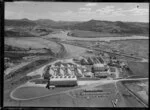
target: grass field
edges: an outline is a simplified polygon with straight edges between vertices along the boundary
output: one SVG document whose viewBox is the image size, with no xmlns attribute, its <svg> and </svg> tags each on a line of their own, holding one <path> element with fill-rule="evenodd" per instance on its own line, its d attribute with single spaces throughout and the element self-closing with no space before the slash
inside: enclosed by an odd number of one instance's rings
<svg viewBox="0 0 150 110">
<path fill-rule="evenodd" d="M 142 77 L 148 77 L 149 75 L 149 63 L 145 62 L 134 62 L 128 61 L 128 65 L 131 70 L 133 73 L 133 75 L 136 75 Z"/>
<path fill-rule="evenodd" d="M 57 43 L 50 41 L 40 38 L 36 37 L 37 38 L 33 37 L 22 37 L 20 38 L 5 38 L 4 43 L 8 45 L 14 46 L 15 47 L 24 48 L 39 49 L 45 48 L 50 49 L 55 53 L 59 52 L 60 48 L 60 44 L 59 46 Z"/>
<path fill-rule="evenodd" d="M 142 104 L 137 100 L 136 99 L 133 95 L 132 96 L 121 82 L 119 82 L 118 81 L 117 86 L 119 90 L 121 98 L 122 97 L 125 104 L 123 107 L 144 107 L 143 104 Z"/>
<path fill-rule="evenodd" d="M 39 78 L 39 75 L 30 76 L 26 76 L 27 74 L 28 73 L 33 71 L 36 70 L 44 65 L 45 65 L 53 61 L 55 61 L 50 59 L 45 59 L 45 61 L 44 59 L 42 63 L 42 60 L 34 62 L 31 63 L 26 65 L 26 66 L 20 68 L 15 71 L 12 72 L 5 77 L 6 79 L 9 78 L 8 80 L 4 80 L 4 103 L 10 106 L 11 106 L 12 103 L 12 106 L 16 106 L 14 105 L 17 104 L 16 102 L 12 100 L 9 96 L 10 92 L 17 87 L 25 83 L 29 80 L 36 78 Z"/>
<path fill-rule="evenodd" d="M 23 87 L 18 89 L 14 92 L 13 97 L 14 95 L 14 97 L 23 99 L 30 98 L 39 97 L 50 93 L 51 91 L 43 87 Z"/>
<path fill-rule="evenodd" d="M 44 96 L 50 94 L 54 94 L 64 91 L 69 90 L 74 88 L 72 87 L 57 87 L 54 89 L 48 89 L 45 87 L 22 87 L 18 89 L 14 92 L 13 96 L 17 98 L 27 99 L 28 98 L 32 98 Z"/>
<path fill-rule="evenodd" d="M 28 105 L 33 106 L 40 106 L 36 103 L 38 102 L 40 105 L 41 106 L 56 107 L 54 106 L 61 107 L 69 107 L 67 106 L 76 107 L 107 107 L 105 106 L 110 107 L 112 107 L 112 105 L 111 101 L 109 97 L 93 97 L 92 99 L 92 96 L 89 100 L 85 97 L 79 97 L 73 98 L 70 93 L 65 93 L 67 94 L 61 94 L 49 96 L 42 98 L 37 99 L 35 100 L 23 101 L 22 100 L 21 105 L 30 106 Z M 37 87 L 39 88 L 32 87 L 28 88 L 30 87 L 23 87 L 25 88 L 21 88 L 17 90 L 14 94 L 14 96 L 18 97 L 19 98 L 28 98 L 45 95 L 47 94 L 56 93 L 61 91 L 65 91 L 67 89 L 61 88 L 50 90 L 46 89 L 47 88 L 43 88 Z M 74 94 L 75 92 L 73 91 L 72 93 Z"/>
<path fill-rule="evenodd" d="M 90 31 L 76 30 L 72 30 L 71 33 L 70 31 L 68 35 L 73 37 L 86 38 L 92 38 L 105 37 L 120 37 L 124 35 L 118 34 L 109 33 L 99 32 Z"/>
<path fill-rule="evenodd" d="M 144 103 L 148 105 L 148 100 L 149 90 L 148 92 L 149 87 L 148 80 L 143 80 L 145 81 L 126 81 L 122 82 L 124 86 L 134 93 L 135 95 L 141 99 Z"/>
<path fill-rule="evenodd" d="M 41 38 L 35 37 L 20 37 L 16 38 L 6 37 L 4 42 L 5 44 L 5 58 L 8 58 L 8 60 L 5 60 L 5 69 L 13 67 L 10 65 L 17 66 L 15 65 L 21 63 L 31 60 L 29 61 L 33 61 L 37 58 L 39 58 L 45 56 L 51 56 L 56 57 L 63 54 L 62 47 L 60 44 L 50 41 Z"/>
<path fill-rule="evenodd" d="M 138 56 L 145 57 L 143 58 L 148 58 L 149 54 L 149 40 L 122 40 L 118 41 L 111 41 L 111 42 L 107 44 L 109 46 L 117 49 L 122 51 L 123 52 L 127 54 L 134 54 Z"/>
</svg>

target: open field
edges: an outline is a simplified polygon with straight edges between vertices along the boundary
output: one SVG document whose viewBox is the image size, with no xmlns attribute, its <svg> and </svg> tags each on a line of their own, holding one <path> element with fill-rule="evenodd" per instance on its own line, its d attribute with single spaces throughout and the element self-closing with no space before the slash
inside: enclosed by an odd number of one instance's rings
<svg viewBox="0 0 150 110">
<path fill-rule="evenodd" d="M 149 41 L 145 39 L 146 40 L 142 39 L 140 40 L 138 39 L 130 39 L 125 40 L 119 40 L 107 42 L 103 41 L 96 41 L 90 40 L 92 41 L 80 40 L 71 40 L 63 41 L 63 42 L 71 44 L 78 46 L 90 47 L 92 48 L 90 49 L 95 48 L 113 53 L 113 51 L 111 50 L 115 50 L 120 51 L 115 53 L 122 54 L 127 54 L 125 55 L 131 56 L 132 53 L 134 57 L 137 57 L 135 56 L 140 57 L 148 59 L 149 51 Z"/>
<path fill-rule="evenodd" d="M 41 38 L 36 38 L 38 37 L 34 38 L 36 37 L 23 37 L 19 38 L 5 38 L 5 44 L 10 45 L 15 47 L 24 48 L 39 49 L 45 48 L 50 49 L 55 53 L 56 51 L 56 53 L 59 52 L 60 48 L 60 46 L 54 42 L 48 41 Z"/>
<path fill-rule="evenodd" d="M 63 56 L 65 50 L 62 45 L 57 43 L 40 38 L 36 37 L 20 37 L 16 38 L 6 37 L 4 43 L 5 41 L 5 55 L 4 57 L 6 58 L 5 63 L 5 69 L 13 68 L 14 67 L 21 63 L 34 61 L 38 59 L 43 59 L 45 56 L 45 58 L 54 57 L 58 57 Z"/>
<path fill-rule="evenodd" d="M 144 77 L 148 77 L 149 75 L 149 63 L 145 62 L 134 62 L 128 61 L 128 65 L 133 74 L 130 76 L 134 75 L 135 76 Z"/>
<path fill-rule="evenodd" d="M 68 33 L 68 36 L 80 38 L 94 38 L 107 37 L 121 37 L 124 35 L 111 33 L 97 32 L 91 31 L 77 30 L 72 30 L 72 31 Z"/>
<path fill-rule="evenodd" d="M 125 53 L 130 54 L 134 54 L 138 56 L 145 57 L 143 58 L 148 58 L 149 52 L 149 40 L 122 40 L 118 41 L 112 41 L 108 44 L 107 45 L 114 48 L 118 50 L 120 50 Z"/>
<path fill-rule="evenodd" d="M 38 63 L 40 64 L 36 64 L 36 62 L 33 62 L 29 64 L 24 67 L 22 67 L 18 69 L 17 70 L 12 72 L 13 73 L 8 74 L 7 77 L 16 74 L 15 76 L 8 80 L 4 80 L 5 85 L 4 86 L 4 103 L 9 104 L 7 105 L 11 105 L 11 103 L 15 104 L 15 100 L 14 102 L 9 96 L 12 90 L 21 85 L 27 82 L 27 81 L 32 79 L 41 77 L 40 75 L 28 76 L 26 76 L 27 74 L 35 70 L 36 70 L 41 67 L 55 60 L 48 59 L 50 60 L 46 59 L 44 60 L 43 61 L 43 62 Z"/>
<path fill-rule="evenodd" d="M 146 107 L 136 99 L 136 97 L 131 94 L 121 82 L 118 82 L 117 85 L 117 87 L 119 91 L 120 95 L 122 98 L 125 104 L 125 105 L 121 107 Z"/>
<path fill-rule="evenodd" d="M 148 100 L 149 90 L 148 92 L 149 87 L 148 80 L 144 80 L 146 81 L 126 81 L 122 82 L 123 85 L 136 96 L 146 104 L 148 105 Z"/>
<path fill-rule="evenodd" d="M 53 89 L 48 89 L 45 87 L 36 87 L 32 86 L 34 87 L 30 86 L 32 87 L 23 87 L 19 88 L 15 91 L 14 92 L 12 95 L 13 95 L 13 97 L 21 99 L 27 99 L 39 97 L 45 96 L 49 94 L 49 95 L 52 94 L 57 94 L 57 93 L 71 89 L 72 89 L 72 87 L 70 88 L 66 87 L 68 88 L 62 87 L 61 87 Z"/>
</svg>

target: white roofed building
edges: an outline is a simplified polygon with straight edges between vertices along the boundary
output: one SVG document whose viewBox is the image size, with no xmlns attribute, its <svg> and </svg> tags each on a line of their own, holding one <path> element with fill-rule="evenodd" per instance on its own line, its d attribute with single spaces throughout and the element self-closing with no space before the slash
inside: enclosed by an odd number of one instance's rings
<svg viewBox="0 0 150 110">
<path fill-rule="evenodd" d="M 65 74 L 64 70 L 60 68 L 59 72 L 60 74 L 60 76 L 64 76 Z"/>
<path fill-rule="evenodd" d="M 50 75 L 55 76 L 55 72 L 51 67 L 49 70 L 49 74 L 52 74 Z"/>
<path fill-rule="evenodd" d="M 67 69 L 67 74 L 69 75 L 73 75 L 71 70 L 68 68 Z"/>
<path fill-rule="evenodd" d="M 70 64 L 67 64 L 67 67 L 71 67 Z"/>
<path fill-rule="evenodd" d="M 94 71 L 104 71 L 108 69 L 107 67 L 108 66 L 100 63 L 96 64 L 94 64 L 93 67 Z"/>
</svg>

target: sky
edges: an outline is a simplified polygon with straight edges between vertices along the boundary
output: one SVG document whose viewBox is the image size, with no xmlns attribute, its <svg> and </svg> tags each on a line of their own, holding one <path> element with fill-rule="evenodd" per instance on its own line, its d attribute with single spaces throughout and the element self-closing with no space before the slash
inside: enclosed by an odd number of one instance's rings
<svg viewBox="0 0 150 110">
<path fill-rule="evenodd" d="M 77 3 L 69 2 L 5 2 L 5 19 L 18 19 L 27 18 L 31 20 L 44 19 L 49 19 L 57 21 L 87 21 L 93 19 L 97 20 L 116 21 L 138 22 L 149 22 L 149 4 L 147 3 L 100 3 L 92 2 L 94 3 L 88 2 L 75 2 Z"/>
</svg>

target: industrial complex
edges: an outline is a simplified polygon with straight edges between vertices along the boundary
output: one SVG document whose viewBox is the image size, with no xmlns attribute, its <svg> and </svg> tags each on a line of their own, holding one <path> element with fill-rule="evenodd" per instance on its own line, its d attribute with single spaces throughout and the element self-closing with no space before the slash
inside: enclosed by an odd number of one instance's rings
<svg viewBox="0 0 150 110">
<path fill-rule="evenodd" d="M 43 79 L 46 81 L 44 82 L 48 81 L 48 85 L 46 86 L 75 86 L 79 85 L 78 82 L 84 80 L 88 81 L 89 80 L 95 80 L 108 79 L 112 79 L 117 77 L 119 73 L 118 71 L 118 74 L 116 70 L 117 68 L 110 66 L 109 65 L 103 58 L 102 56 L 96 56 L 87 57 L 83 56 L 79 58 L 76 58 L 72 59 L 67 61 L 69 62 L 60 61 L 56 62 L 53 64 L 46 66 L 43 71 Z M 114 60 L 113 63 L 115 62 Z M 113 77 L 114 76 L 116 77 Z"/>
</svg>

